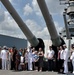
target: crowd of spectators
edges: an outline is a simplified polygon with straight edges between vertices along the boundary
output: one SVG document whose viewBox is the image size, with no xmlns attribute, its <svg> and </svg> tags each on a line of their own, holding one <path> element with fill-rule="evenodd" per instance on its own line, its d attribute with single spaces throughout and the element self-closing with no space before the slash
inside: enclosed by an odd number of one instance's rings
<svg viewBox="0 0 74 75">
<path fill-rule="evenodd" d="M 37 70 L 42 71 L 43 64 L 43 60 L 44 54 L 42 48 L 39 48 L 38 52 L 37 49 L 36 51 L 34 47 L 30 47 L 22 49 L 21 47 L 18 51 L 16 47 L 9 48 L 6 46 L 2 46 L 4 47 L 0 47 L 0 69 L 5 70 L 19 70 L 17 71 L 22 70 L 30 70 L 28 71 L 34 70 L 39 71 Z"/>
<path fill-rule="evenodd" d="M 71 47 L 71 50 L 67 50 L 69 49 L 65 46 L 67 45 L 62 45 L 64 46 L 57 47 L 57 54 L 56 56 L 55 50 L 53 50 L 52 46 L 49 46 L 49 50 L 47 51 L 46 58 L 44 57 L 44 53 L 41 47 L 40 46 L 39 50 L 35 50 L 35 48 L 31 46 L 30 46 L 27 48 L 22 49 L 21 47 L 18 51 L 16 47 L 12 47 L 10 48 L 6 46 L 1 47 L 0 45 L 0 69 L 5 70 L 10 70 L 21 71 L 25 70 L 24 71 L 28 70 L 26 71 L 40 71 L 40 72 L 44 70 L 47 71 L 53 71 L 51 72 L 56 71 L 59 73 L 68 73 L 69 71 L 68 61 L 70 60 L 71 65 L 70 68 L 72 68 L 72 71 L 70 72 L 74 73 L 74 46 Z"/>
</svg>

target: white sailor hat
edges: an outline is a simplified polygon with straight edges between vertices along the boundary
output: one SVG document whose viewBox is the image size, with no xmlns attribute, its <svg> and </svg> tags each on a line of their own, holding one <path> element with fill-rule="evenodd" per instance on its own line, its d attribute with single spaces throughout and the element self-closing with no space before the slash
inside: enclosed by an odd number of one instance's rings
<svg viewBox="0 0 74 75">
<path fill-rule="evenodd" d="M 7 46 L 3 46 L 3 49 L 7 48 Z"/>
</svg>

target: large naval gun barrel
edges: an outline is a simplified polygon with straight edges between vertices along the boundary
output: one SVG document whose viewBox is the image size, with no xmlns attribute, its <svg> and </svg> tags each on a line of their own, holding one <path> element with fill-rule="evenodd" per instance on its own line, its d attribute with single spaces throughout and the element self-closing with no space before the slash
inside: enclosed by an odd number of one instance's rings
<svg viewBox="0 0 74 75">
<path fill-rule="evenodd" d="M 55 27 L 52 17 L 49 12 L 45 2 L 45 0 L 37 0 L 38 4 L 40 8 L 44 18 L 49 32 L 51 37 L 52 43 L 52 48 L 55 52 L 55 56 L 56 64 L 55 68 L 57 71 L 57 65 L 58 59 L 57 61 L 58 53 L 57 47 L 62 45 L 65 44 L 64 40 L 59 36 Z"/>
<path fill-rule="evenodd" d="M 35 47 L 37 50 L 39 47 L 43 47 L 41 48 L 44 49 L 44 44 L 43 40 L 39 38 L 37 39 L 32 33 L 23 21 L 16 11 L 12 5 L 9 0 L 1 0 L 1 1 L 11 15 L 14 19 L 20 28 L 27 38 L 31 45 Z M 14 26 L 13 25 L 13 27 L 14 27 Z"/>
<path fill-rule="evenodd" d="M 45 2 L 45 0 L 37 0 L 38 4 L 40 8 L 44 18 L 49 32 L 51 37 L 52 42 L 54 46 L 58 46 L 61 45 L 62 42 L 58 34 L 56 29 L 51 15 L 48 10 L 47 6 Z"/>
</svg>

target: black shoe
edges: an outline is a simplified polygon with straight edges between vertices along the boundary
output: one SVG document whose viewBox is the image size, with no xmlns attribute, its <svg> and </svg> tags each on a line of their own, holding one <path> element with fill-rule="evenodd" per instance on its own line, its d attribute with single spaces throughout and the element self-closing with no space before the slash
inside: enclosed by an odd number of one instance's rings
<svg viewBox="0 0 74 75">
<path fill-rule="evenodd" d="M 65 74 L 67 73 L 63 73 L 61 74 Z"/>
</svg>

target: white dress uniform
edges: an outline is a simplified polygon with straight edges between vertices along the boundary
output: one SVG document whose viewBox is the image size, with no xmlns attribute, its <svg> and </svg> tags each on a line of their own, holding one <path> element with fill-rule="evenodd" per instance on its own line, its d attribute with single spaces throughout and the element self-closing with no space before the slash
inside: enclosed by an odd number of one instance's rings
<svg viewBox="0 0 74 75">
<path fill-rule="evenodd" d="M 64 54 L 64 73 L 68 73 L 68 62 L 69 54 L 69 50 L 66 48 L 65 47 Z"/>
<path fill-rule="evenodd" d="M 73 75 L 74 73 L 74 52 L 73 52 L 70 58 L 72 60 L 73 70 Z"/>
<path fill-rule="evenodd" d="M 1 52 L 2 64 L 2 69 L 5 70 L 7 69 L 7 52 L 4 48 Z"/>
<path fill-rule="evenodd" d="M 32 70 L 32 50 L 29 49 L 28 52 L 28 70 Z"/>
</svg>

